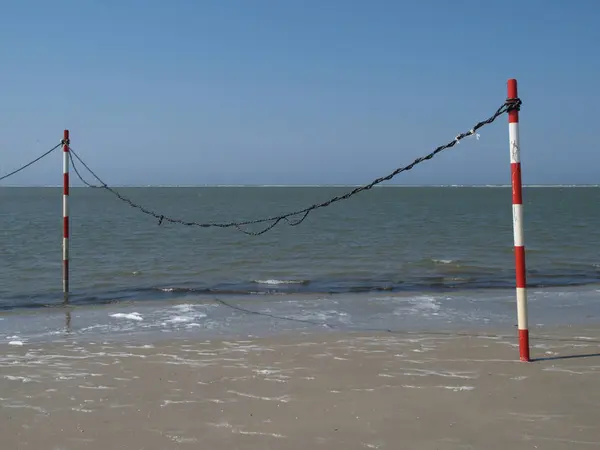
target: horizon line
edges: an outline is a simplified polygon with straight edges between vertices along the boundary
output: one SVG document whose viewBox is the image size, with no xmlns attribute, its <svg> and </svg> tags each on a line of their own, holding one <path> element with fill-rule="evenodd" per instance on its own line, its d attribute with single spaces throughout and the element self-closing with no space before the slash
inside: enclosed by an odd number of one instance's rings
<svg viewBox="0 0 600 450">
<path fill-rule="evenodd" d="M 138 184 L 117 184 L 109 186 L 115 188 L 267 188 L 342 188 L 340 187 L 354 188 L 364 186 L 364 184 L 260 184 L 199 184 L 195 185 L 151 184 L 146 185 Z M 511 184 L 389 184 L 387 185 L 377 185 L 372 187 L 377 188 L 428 188 L 432 187 L 441 188 L 510 188 Z M 539 187 L 543 188 L 556 187 L 600 187 L 600 184 L 577 184 L 573 183 L 565 184 L 544 184 L 537 183 L 533 184 L 523 184 L 523 187 L 527 187 L 534 188 Z M 63 185 L 0 185 L 0 188 L 63 188 Z M 69 185 L 70 188 L 91 188 L 84 185 Z M 102 185 L 90 189 L 103 189 Z"/>
</svg>

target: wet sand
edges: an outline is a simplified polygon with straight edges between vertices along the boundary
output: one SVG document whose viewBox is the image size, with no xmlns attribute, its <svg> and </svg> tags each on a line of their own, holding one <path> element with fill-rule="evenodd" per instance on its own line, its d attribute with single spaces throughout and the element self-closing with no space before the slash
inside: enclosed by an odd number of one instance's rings
<svg viewBox="0 0 600 450">
<path fill-rule="evenodd" d="M 515 336 L 439 333 L 326 334 L 233 341 L 158 341 L 145 346 L 103 343 L 73 343 L 0 345 L 0 432 L 2 450 L 134 449 L 139 450 L 192 449 L 428 449 L 588 449 L 600 446 L 600 328 L 584 329 L 532 330 L 532 358 L 545 358 L 531 363 L 519 362 Z"/>
</svg>

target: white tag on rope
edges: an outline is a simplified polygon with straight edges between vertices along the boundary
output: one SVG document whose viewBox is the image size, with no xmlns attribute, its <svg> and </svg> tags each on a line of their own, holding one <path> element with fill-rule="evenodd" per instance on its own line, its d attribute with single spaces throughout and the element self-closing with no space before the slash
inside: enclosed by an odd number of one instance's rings
<svg viewBox="0 0 600 450">
<path fill-rule="evenodd" d="M 477 141 L 478 140 L 480 139 L 480 134 L 475 132 L 474 128 L 473 130 L 472 128 L 469 133 L 470 135 L 474 135 Z"/>
</svg>

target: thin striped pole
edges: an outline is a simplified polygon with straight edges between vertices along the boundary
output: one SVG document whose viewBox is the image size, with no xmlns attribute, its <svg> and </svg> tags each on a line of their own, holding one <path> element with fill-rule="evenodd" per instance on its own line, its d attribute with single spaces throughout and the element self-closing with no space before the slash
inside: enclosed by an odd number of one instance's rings
<svg viewBox="0 0 600 450">
<path fill-rule="evenodd" d="M 523 223 L 523 204 L 521 170 L 519 134 L 519 111 L 515 109 L 508 112 L 511 172 L 514 245 L 516 280 L 516 295 L 520 361 L 530 361 L 526 281 L 526 268 Z M 518 98 L 517 79 L 508 79 L 508 101 Z"/>
<path fill-rule="evenodd" d="M 68 208 L 69 186 L 69 146 L 70 142 L 69 137 L 69 130 L 64 130 L 63 147 L 63 284 L 64 302 L 68 304 L 69 290 L 69 213 Z"/>
</svg>

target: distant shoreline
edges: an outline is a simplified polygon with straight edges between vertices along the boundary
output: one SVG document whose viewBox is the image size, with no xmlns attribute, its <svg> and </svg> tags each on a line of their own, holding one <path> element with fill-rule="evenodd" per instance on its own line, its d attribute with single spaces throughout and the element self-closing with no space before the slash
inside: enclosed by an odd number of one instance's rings
<svg viewBox="0 0 600 450">
<path fill-rule="evenodd" d="M 304 185 L 260 185 L 256 184 L 240 185 L 208 184 L 206 185 L 110 185 L 110 187 L 117 188 L 354 188 L 362 186 L 362 184 L 316 185 L 312 184 Z M 394 185 L 384 185 L 374 186 L 374 188 L 510 188 L 512 185 L 504 184 L 489 184 L 483 185 L 479 184 L 473 185 L 405 185 L 398 184 Z M 600 188 L 600 184 L 524 184 L 523 188 Z M 3 188 L 62 188 L 62 185 L 0 185 L 0 189 Z M 77 185 L 72 185 L 71 188 L 87 188 L 87 186 Z"/>
</svg>

